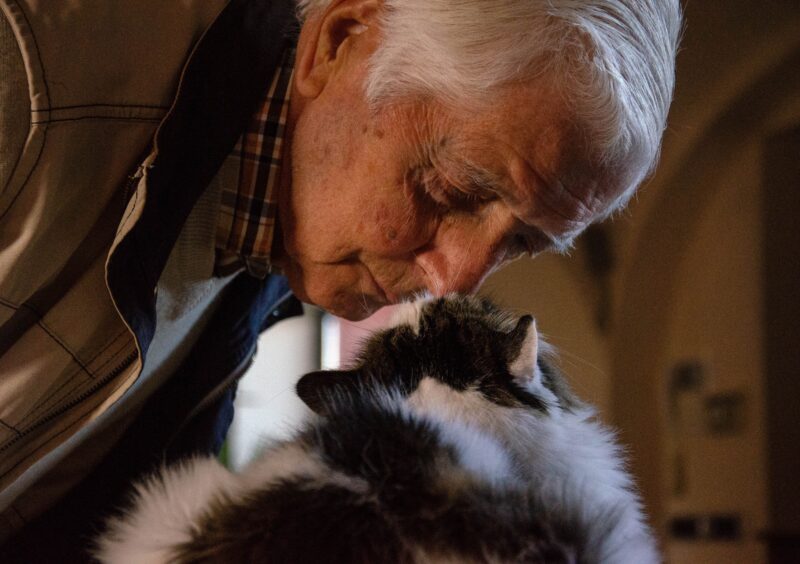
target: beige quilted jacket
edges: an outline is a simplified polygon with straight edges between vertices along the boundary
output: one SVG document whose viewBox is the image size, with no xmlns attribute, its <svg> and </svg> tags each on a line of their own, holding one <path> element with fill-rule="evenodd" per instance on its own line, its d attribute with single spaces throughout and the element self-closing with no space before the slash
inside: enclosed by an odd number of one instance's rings
<svg viewBox="0 0 800 564">
<path fill-rule="evenodd" d="M 194 45 L 227 2 L 217 0 L 0 0 L 0 494 L 36 461 L 106 409 L 132 384 L 141 369 L 136 340 L 117 312 L 106 283 L 106 260 L 137 220 L 146 196 L 147 160 L 140 166 L 160 122 L 167 114 L 178 87 L 177 79 Z M 71 273 L 71 262 L 91 257 L 87 267 Z"/>
</svg>

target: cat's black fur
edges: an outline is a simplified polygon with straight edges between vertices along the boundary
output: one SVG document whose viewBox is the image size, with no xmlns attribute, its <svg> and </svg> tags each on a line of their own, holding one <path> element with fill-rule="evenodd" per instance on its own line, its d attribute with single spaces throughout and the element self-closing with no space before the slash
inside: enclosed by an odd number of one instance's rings
<svg viewBox="0 0 800 564">
<path fill-rule="evenodd" d="M 101 539 L 99 555 L 109 562 L 447 562 L 620 562 L 656 560 L 653 544 L 609 435 L 589 418 L 586 408 L 572 396 L 559 374 L 536 353 L 537 341 L 531 316 L 516 317 L 481 299 L 454 297 L 409 306 L 409 322 L 373 335 L 352 370 L 318 372 L 304 376 L 297 385 L 298 395 L 322 417 L 302 430 L 293 441 L 274 446 L 240 476 L 232 475 L 211 461 L 199 461 L 169 471 L 140 486 L 133 512 L 111 523 L 110 531 Z M 598 491 L 592 491 L 592 457 L 597 457 Z M 556 441 L 562 439 L 576 441 L 575 454 Z M 163 521 L 149 534 L 153 518 Z"/>
</svg>

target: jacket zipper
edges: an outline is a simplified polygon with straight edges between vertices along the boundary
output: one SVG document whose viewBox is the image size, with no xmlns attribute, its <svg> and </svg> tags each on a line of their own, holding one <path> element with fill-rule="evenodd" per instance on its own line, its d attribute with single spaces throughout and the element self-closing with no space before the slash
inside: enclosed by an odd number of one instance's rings
<svg viewBox="0 0 800 564">
<path fill-rule="evenodd" d="M 104 377 L 98 380 L 87 390 L 55 411 L 49 413 L 24 430 L 19 432 L 0 447 L 0 453 L 4 452 L 40 427 L 45 425 L 85 400 L 115 378 L 124 370 L 130 366 L 138 356 L 138 348 L 130 353 L 122 362 Z M 133 173 L 128 175 L 123 187 L 123 202 L 126 206 L 132 194 L 132 189 L 143 176 L 145 168 L 150 168 L 147 162 L 139 165 Z"/>
<path fill-rule="evenodd" d="M 233 383 L 239 380 L 252 364 L 257 346 L 254 342 L 253 348 L 245 355 L 243 360 L 190 411 L 166 443 L 165 450 L 168 449 L 175 439 L 191 421 L 196 416 L 220 397 L 228 390 Z M 292 296 L 292 292 L 290 291 L 282 295 L 268 311 L 266 317 L 271 315 Z"/>
<path fill-rule="evenodd" d="M 51 412 L 26 429 L 20 432 L 0 447 L 0 454 L 12 446 L 34 431 L 58 417 L 70 409 L 84 401 L 122 373 L 127 368 L 131 365 L 138 356 L 138 351 L 134 350 L 117 366 L 103 378 L 97 381 L 87 390 L 72 400 L 55 411 Z"/>
<path fill-rule="evenodd" d="M 144 174 L 144 168 L 146 168 L 145 164 L 140 164 L 136 169 L 133 174 L 129 174 L 123 190 L 123 201 L 126 206 L 129 201 L 132 194 L 132 190 L 135 184 L 137 184 L 138 180 L 142 178 Z"/>
</svg>

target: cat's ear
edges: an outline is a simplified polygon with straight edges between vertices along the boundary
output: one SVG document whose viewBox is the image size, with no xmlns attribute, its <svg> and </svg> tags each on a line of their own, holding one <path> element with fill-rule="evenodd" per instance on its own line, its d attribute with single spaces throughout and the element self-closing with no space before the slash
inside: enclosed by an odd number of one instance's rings
<svg viewBox="0 0 800 564">
<path fill-rule="evenodd" d="M 357 370 L 324 370 L 306 374 L 296 383 L 296 391 L 301 400 L 311 409 L 321 415 L 326 415 L 331 401 L 336 398 L 354 393 L 361 384 Z"/>
<path fill-rule="evenodd" d="M 538 336 L 534 319 L 531 315 L 526 315 L 520 318 L 515 328 L 508 334 L 509 352 L 509 371 L 516 378 L 525 381 L 534 379 L 536 374 L 538 351 Z"/>
</svg>

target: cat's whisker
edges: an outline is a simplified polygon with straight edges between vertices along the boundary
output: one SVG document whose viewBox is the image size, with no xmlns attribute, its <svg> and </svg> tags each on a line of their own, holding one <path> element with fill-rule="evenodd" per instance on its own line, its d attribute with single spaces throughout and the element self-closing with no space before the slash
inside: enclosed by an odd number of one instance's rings
<svg viewBox="0 0 800 564">
<path fill-rule="evenodd" d="M 606 371 L 600 366 L 588 360 L 581 356 L 576 354 L 565 348 L 554 346 L 554 339 L 560 343 L 565 341 L 562 337 L 555 339 L 552 335 L 544 333 L 540 333 L 540 338 L 548 343 L 557 350 L 559 362 L 561 364 L 577 367 L 585 367 L 590 369 L 600 375 L 606 375 Z"/>
<path fill-rule="evenodd" d="M 274 394 L 264 401 L 263 406 L 267 407 L 275 401 L 283 396 L 288 393 L 295 393 L 295 384 L 293 383 L 278 391 Z"/>
<path fill-rule="evenodd" d="M 576 367 L 583 366 L 591 369 L 599 374 L 605 375 L 606 371 L 598 365 L 582 357 L 567 350 L 559 349 L 559 356 L 564 364 L 568 364 Z"/>
</svg>

